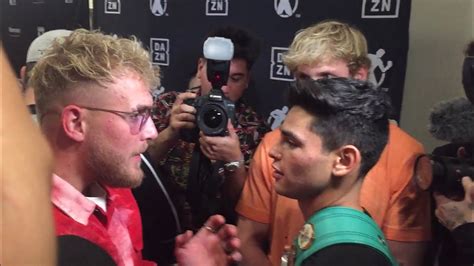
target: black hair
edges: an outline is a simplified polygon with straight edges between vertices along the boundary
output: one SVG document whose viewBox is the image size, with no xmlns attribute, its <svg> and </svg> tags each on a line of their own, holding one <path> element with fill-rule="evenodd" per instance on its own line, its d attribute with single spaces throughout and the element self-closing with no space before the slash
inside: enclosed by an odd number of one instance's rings
<svg viewBox="0 0 474 266">
<path fill-rule="evenodd" d="M 391 108 L 391 104 L 388 93 L 376 87 L 369 82 L 340 78 L 328 78 L 318 80 L 302 79 L 293 84 L 289 92 L 289 107 L 298 106 L 315 116 L 310 129 L 320 136 L 325 150 L 331 151 L 346 145 L 353 145 L 359 149 L 362 158 L 359 177 L 365 176 L 378 160 L 388 140 L 388 119 Z"/>
<path fill-rule="evenodd" d="M 251 69 L 256 60 L 260 54 L 261 42 L 258 38 L 248 31 L 234 26 L 225 26 L 216 29 L 210 32 L 206 37 L 222 37 L 227 38 L 231 40 L 234 46 L 234 54 L 233 58 L 244 59 L 247 63 L 247 69 Z"/>
<path fill-rule="evenodd" d="M 467 46 L 465 50 L 465 56 L 467 56 L 474 57 L 474 41 L 471 41 Z"/>
</svg>

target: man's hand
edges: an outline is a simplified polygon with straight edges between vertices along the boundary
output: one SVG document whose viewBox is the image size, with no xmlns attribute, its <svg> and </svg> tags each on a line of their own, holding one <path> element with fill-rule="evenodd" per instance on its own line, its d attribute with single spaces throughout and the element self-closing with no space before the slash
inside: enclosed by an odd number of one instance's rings
<svg viewBox="0 0 474 266">
<path fill-rule="evenodd" d="M 225 224 L 225 220 L 223 216 L 215 215 L 209 218 L 201 229 L 193 236 L 192 232 L 188 231 L 176 237 L 175 254 L 177 259 L 178 265 L 190 266 L 199 265 L 206 265 L 214 266 L 226 265 L 232 262 L 237 262 L 241 260 L 241 255 L 239 251 L 240 245 L 240 241 L 237 237 L 237 228 L 232 225 Z"/>
<path fill-rule="evenodd" d="M 205 156 L 212 160 L 222 161 L 227 162 L 238 161 L 242 159 L 242 154 L 240 148 L 240 142 L 238 137 L 232 124 L 229 119 L 227 126 L 227 129 L 230 135 L 224 136 L 207 136 L 200 132 L 200 136 L 199 141 L 201 150 Z"/>
<path fill-rule="evenodd" d="M 435 192 L 434 197 L 436 201 L 436 206 L 435 214 L 441 224 L 449 230 L 452 231 L 457 227 L 461 225 L 466 223 L 470 223 L 474 222 L 474 183 L 470 177 L 466 176 L 462 178 L 462 183 L 464 188 L 465 194 L 464 200 L 460 201 L 455 201 L 451 200 L 440 194 Z"/>
<path fill-rule="evenodd" d="M 195 127 L 195 117 L 196 109 L 192 106 L 185 104 L 184 101 L 188 99 L 192 99 L 196 98 L 196 94 L 189 92 L 179 93 L 171 109 L 169 126 L 170 132 L 173 136 L 178 139 L 180 130 L 186 128 L 190 129 Z"/>
</svg>

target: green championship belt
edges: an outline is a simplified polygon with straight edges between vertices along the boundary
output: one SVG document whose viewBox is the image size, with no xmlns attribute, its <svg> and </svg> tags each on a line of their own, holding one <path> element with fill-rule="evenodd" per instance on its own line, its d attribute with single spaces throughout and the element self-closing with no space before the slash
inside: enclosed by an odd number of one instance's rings
<svg viewBox="0 0 474 266">
<path fill-rule="evenodd" d="M 296 251 L 296 260 L 295 265 L 300 266 L 304 260 L 313 254 L 326 247 L 333 245 L 347 243 L 359 244 L 372 247 L 380 252 L 390 261 L 392 265 L 398 265 L 396 261 L 393 257 L 388 247 L 383 234 L 380 229 L 370 217 L 366 214 L 353 208 L 341 207 L 328 207 L 317 212 L 306 222 L 295 241 L 294 244 Z"/>
</svg>

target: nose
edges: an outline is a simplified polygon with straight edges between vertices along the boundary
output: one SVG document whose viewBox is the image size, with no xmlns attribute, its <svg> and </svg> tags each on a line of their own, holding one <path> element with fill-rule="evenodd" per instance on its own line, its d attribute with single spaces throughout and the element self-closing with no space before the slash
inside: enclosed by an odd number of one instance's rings
<svg viewBox="0 0 474 266">
<path fill-rule="evenodd" d="M 147 140 L 151 140 L 155 139 L 158 135 L 158 133 L 151 117 L 149 117 L 145 123 L 145 124 L 142 131 L 143 133 L 144 138 Z"/>
<path fill-rule="evenodd" d="M 275 161 L 280 160 L 281 158 L 281 153 L 279 151 L 279 147 L 278 149 L 279 144 L 274 145 L 272 148 L 271 148 L 269 152 L 269 156 Z"/>
</svg>

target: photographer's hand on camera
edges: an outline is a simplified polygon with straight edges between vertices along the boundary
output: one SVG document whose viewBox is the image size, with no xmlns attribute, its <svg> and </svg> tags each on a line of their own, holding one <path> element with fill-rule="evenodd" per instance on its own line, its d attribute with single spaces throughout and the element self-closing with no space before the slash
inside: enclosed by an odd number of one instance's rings
<svg viewBox="0 0 474 266">
<path fill-rule="evenodd" d="M 232 124 L 229 119 L 227 126 L 228 135 L 224 136 L 207 136 L 200 132 L 199 142 L 202 153 L 211 160 L 227 162 L 237 161 L 241 160 L 242 156 L 239 139 Z"/>
<path fill-rule="evenodd" d="M 196 118 L 195 117 L 196 109 L 192 106 L 185 103 L 186 100 L 196 98 L 196 94 L 189 92 L 179 93 L 172 107 L 170 117 L 170 122 L 168 127 L 172 133 L 172 137 L 176 140 L 180 138 L 180 131 L 183 129 L 190 129 L 196 126 L 195 122 Z"/>
<path fill-rule="evenodd" d="M 195 117 L 196 109 L 192 106 L 184 103 L 187 100 L 196 98 L 196 94 L 191 92 L 183 92 L 178 95 L 170 111 L 169 124 L 164 130 L 159 133 L 157 138 L 150 144 L 148 151 L 154 161 L 158 161 L 165 157 L 169 150 L 176 144 L 180 137 L 181 130 L 194 128 L 196 126 L 195 121 Z"/>
<path fill-rule="evenodd" d="M 461 201 L 455 201 L 448 198 L 438 193 L 434 192 L 434 197 L 436 201 L 436 207 L 435 214 L 441 224 L 449 230 L 452 231 L 458 227 L 464 224 L 469 223 L 474 223 L 474 183 L 470 177 L 466 176 L 462 178 L 462 183 L 464 188 L 465 194 L 465 198 Z"/>
</svg>

